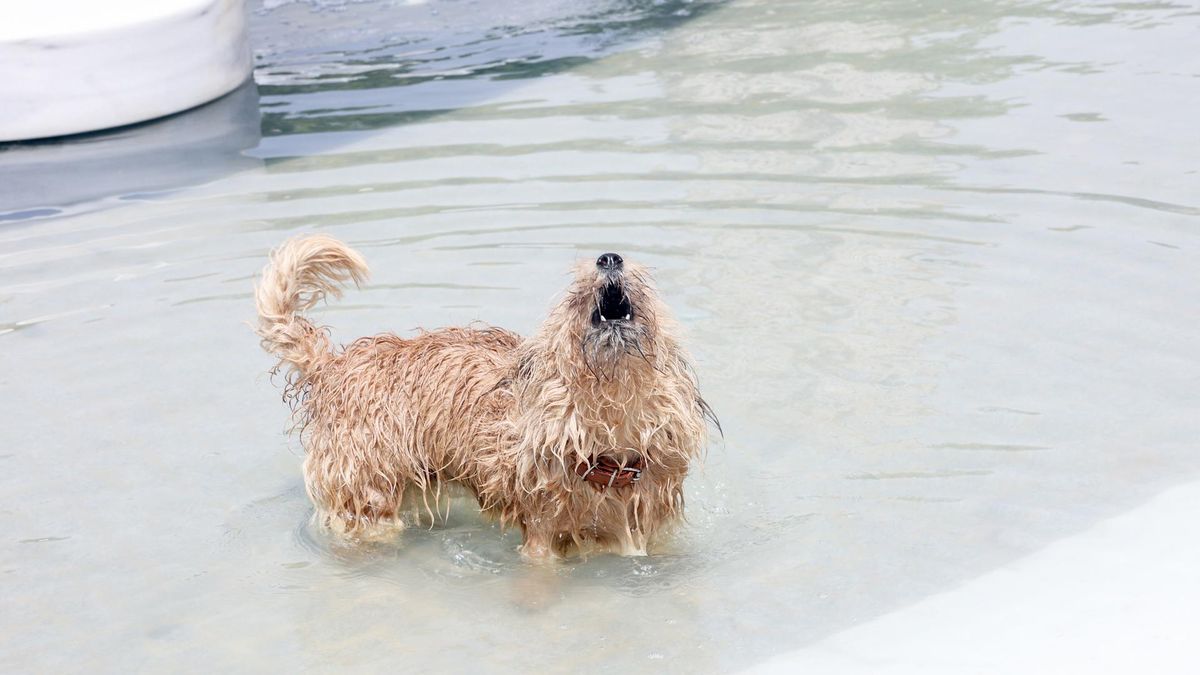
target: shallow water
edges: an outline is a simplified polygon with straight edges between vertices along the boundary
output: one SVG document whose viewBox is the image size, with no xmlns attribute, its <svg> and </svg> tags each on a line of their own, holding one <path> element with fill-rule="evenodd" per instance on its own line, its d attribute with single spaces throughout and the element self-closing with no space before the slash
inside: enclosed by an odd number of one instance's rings
<svg viewBox="0 0 1200 675">
<path fill-rule="evenodd" d="M 1200 143 L 1193 118 L 1200 89 L 1200 7 L 1185 3 L 993 2 L 619 2 L 469 3 L 270 2 L 255 11 L 258 88 L 170 121 L 62 144 L 7 147 L 0 158 L 0 486 L 0 665 L 5 672 L 60 670 L 456 670 L 477 661 L 496 671 L 735 671 L 952 588 L 1200 474 L 1200 272 Z M 689 524 L 679 538 L 649 558 L 598 557 L 546 569 L 521 563 L 514 534 L 502 534 L 459 502 L 444 527 L 409 531 L 400 545 L 343 550 L 309 528 L 297 443 L 285 437 L 286 413 L 251 331 L 251 285 L 267 251 L 288 235 L 328 231 L 360 248 L 373 266 L 372 283 L 319 313 L 338 338 L 481 320 L 530 333 L 576 259 L 610 249 L 649 264 L 687 333 L 704 389 L 726 430 L 688 486 Z"/>
</svg>

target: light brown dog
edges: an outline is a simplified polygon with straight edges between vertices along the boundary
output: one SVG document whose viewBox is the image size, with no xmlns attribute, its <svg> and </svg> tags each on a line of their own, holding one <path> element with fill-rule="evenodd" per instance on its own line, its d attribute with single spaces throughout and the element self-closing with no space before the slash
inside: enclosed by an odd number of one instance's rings
<svg viewBox="0 0 1200 675">
<path fill-rule="evenodd" d="M 327 235 L 290 240 L 273 253 L 255 293 L 262 346 L 290 367 L 285 397 L 293 406 L 307 455 L 304 464 L 307 491 L 323 524 L 352 539 L 378 538 L 400 530 L 404 493 L 418 490 L 427 507 L 430 493 L 437 505 L 443 484 L 458 483 L 473 493 L 483 511 L 523 530 L 522 553 L 532 558 L 556 557 L 573 548 L 640 554 L 683 515 L 682 483 L 690 464 L 707 446 L 707 420 L 717 421 L 700 394 L 686 354 L 675 337 L 675 327 L 644 269 L 609 253 L 579 265 L 572 284 L 533 338 L 524 339 L 500 328 L 446 328 L 403 339 L 390 333 L 360 339 L 335 351 L 325 331 L 298 314 L 328 295 L 340 295 L 339 284 L 364 281 L 368 268 L 359 254 Z"/>
</svg>

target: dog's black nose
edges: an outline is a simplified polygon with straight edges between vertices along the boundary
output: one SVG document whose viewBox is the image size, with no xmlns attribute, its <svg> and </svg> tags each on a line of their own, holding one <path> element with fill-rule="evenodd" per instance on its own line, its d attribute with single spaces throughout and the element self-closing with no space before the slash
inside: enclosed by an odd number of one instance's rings
<svg viewBox="0 0 1200 675">
<path fill-rule="evenodd" d="M 615 253 L 603 253 L 597 260 L 596 266 L 602 270 L 615 270 L 620 269 L 623 263 L 621 256 Z"/>
</svg>

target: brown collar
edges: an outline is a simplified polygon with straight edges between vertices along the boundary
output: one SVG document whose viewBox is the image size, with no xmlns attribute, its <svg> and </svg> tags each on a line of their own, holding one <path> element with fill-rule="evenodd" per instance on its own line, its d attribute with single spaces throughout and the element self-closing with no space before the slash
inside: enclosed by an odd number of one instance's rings
<svg viewBox="0 0 1200 675">
<path fill-rule="evenodd" d="M 586 461 L 579 463 L 575 468 L 575 472 L 586 482 L 592 483 L 601 490 L 613 487 L 624 487 L 640 480 L 643 463 L 640 457 L 626 466 L 622 466 L 609 456 L 602 455 L 590 463 Z"/>
</svg>

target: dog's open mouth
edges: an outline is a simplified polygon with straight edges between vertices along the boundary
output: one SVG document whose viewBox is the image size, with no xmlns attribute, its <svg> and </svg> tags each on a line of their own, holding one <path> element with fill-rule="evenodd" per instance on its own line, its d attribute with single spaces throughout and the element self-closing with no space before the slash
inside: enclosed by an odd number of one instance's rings
<svg viewBox="0 0 1200 675">
<path fill-rule="evenodd" d="M 597 324 L 615 321 L 628 321 L 632 319 L 632 307 L 621 285 L 617 283 L 608 283 L 601 291 L 598 296 L 597 305 L 592 317 L 593 323 Z"/>
</svg>

